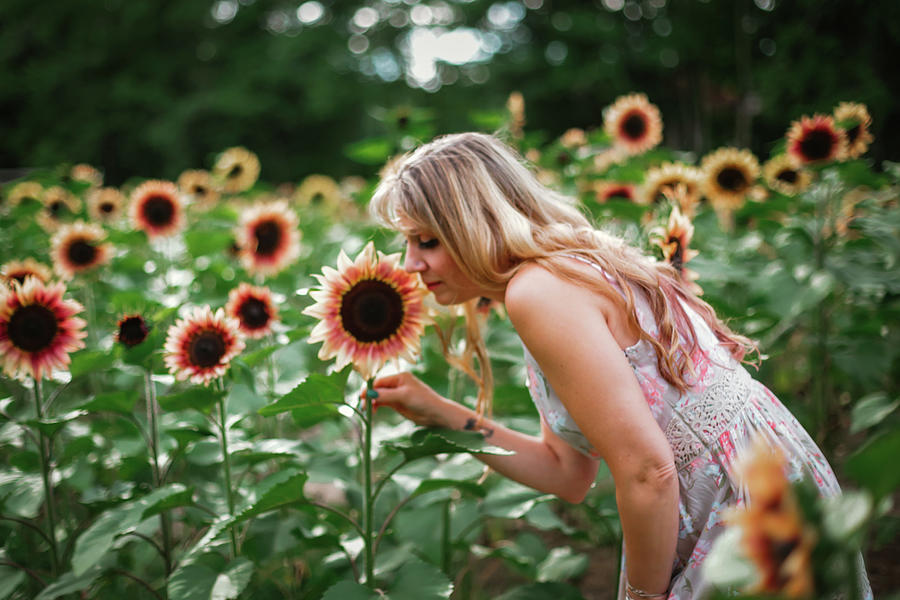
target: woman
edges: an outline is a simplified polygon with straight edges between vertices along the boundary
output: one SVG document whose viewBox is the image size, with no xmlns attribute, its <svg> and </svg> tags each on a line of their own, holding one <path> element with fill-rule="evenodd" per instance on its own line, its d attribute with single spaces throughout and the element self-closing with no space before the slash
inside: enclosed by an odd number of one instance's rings
<svg viewBox="0 0 900 600">
<path fill-rule="evenodd" d="M 826 496 L 840 492 L 834 474 L 809 436 L 770 391 L 752 379 L 739 362 L 756 347 L 718 320 L 710 306 L 694 295 L 671 266 L 653 262 L 615 238 L 594 229 L 569 200 L 540 185 L 509 147 L 489 135 L 468 133 L 440 137 L 389 167 L 369 206 L 375 218 L 406 236 L 406 270 L 419 273 L 440 304 L 471 304 L 484 297 L 503 304 L 524 345 L 530 393 L 542 417 L 540 439 L 513 431 L 467 407 L 444 398 L 407 372 L 375 380 L 373 404 L 390 407 L 420 425 L 481 430 L 493 444 L 515 452 L 507 456 L 478 455 L 489 467 L 525 485 L 580 503 L 595 480 L 599 460 L 606 460 L 613 477 L 624 540 L 625 569 L 618 598 L 699 598 L 709 591 L 699 567 L 721 528 L 723 508 L 743 499 L 732 469 L 736 457 L 760 434 L 787 453 L 794 476 L 811 475 Z M 489 365 L 482 353 L 479 361 L 485 381 Z"/>
</svg>

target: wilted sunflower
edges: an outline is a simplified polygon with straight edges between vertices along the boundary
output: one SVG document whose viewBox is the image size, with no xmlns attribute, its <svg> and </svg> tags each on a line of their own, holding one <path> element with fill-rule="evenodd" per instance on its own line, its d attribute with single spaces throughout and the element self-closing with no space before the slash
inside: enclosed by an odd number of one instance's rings
<svg viewBox="0 0 900 600">
<path fill-rule="evenodd" d="M 716 210 L 734 210 L 742 206 L 747 196 L 751 191 L 759 175 L 760 165 L 754 154 L 748 150 L 727 147 L 718 149 L 704 157 L 701 162 L 702 180 L 701 188 L 703 193 Z"/>
<path fill-rule="evenodd" d="M 512 136 L 516 138 L 521 138 L 523 134 L 523 129 L 526 122 L 525 117 L 525 102 L 522 94 L 517 91 L 512 91 L 508 97 L 506 104 L 507 111 L 509 112 L 509 129 Z"/>
<path fill-rule="evenodd" d="M 109 261 L 111 253 L 111 245 L 101 242 L 105 237 L 105 233 L 99 225 L 86 223 L 79 221 L 74 223 L 61 225 L 51 240 L 51 255 L 55 270 L 64 279 L 70 279 L 76 275 L 96 268 Z"/>
<path fill-rule="evenodd" d="M 770 447 L 759 439 L 743 464 L 738 465 L 740 479 L 748 497 L 745 509 L 732 509 L 726 522 L 741 527 L 741 542 L 744 552 L 757 568 L 758 579 L 755 585 L 747 591 L 751 593 L 776 593 L 788 598 L 810 598 L 815 590 L 812 569 L 812 553 L 816 538 L 814 531 L 805 523 L 786 475 L 786 460 L 781 452 Z"/>
<path fill-rule="evenodd" d="M 845 159 L 847 151 L 847 137 L 843 129 L 838 128 L 833 117 L 817 114 L 812 117 L 803 116 L 800 120 L 792 122 L 787 134 L 787 153 L 795 157 L 803 164 L 820 163 Z"/>
<path fill-rule="evenodd" d="M 420 339 L 429 321 L 423 301 L 428 292 L 418 275 L 405 271 L 400 265 L 400 254 L 384 255 L 376 250 L 370 241 L 353 262 L 341 251 L 337 270 L 325 266 L 322 275 L 314 275 L 321 286 L 309 293 L 316 302 L 302 312 L 320 320 L 309 336 L 309 343 L 324 342 L 317 356 L 323 360 L 337 356 L 336 367 L 340 369 L 351 362 L 363 378 L 370 380 L 387 361 L 399 358 L 414 361 L 420 347 Z"/>
<path fill-rule="evenodd" d="M 810 173 L 804 169 L 798 159 L 788 154 L 781 154 L 773 157 L 764 164 L 762 170 L 765 181 L 770 188 L 788 196 L 792 196 L 804 190 L 810 183 L 812 178 Z"/>
<path fill-rule="evenodd" d="M 193 308 L 184 319 L 180 319 L 169 328 L 164 346 L 164 361 L 170 372 L 179 380 L 189 379 L 193 383 L 208 385 L 213 379 L 223 376 L 230 365 L 230 361 L 244 349 L 245 343 L 237 321 L 225 315 L 223 309 L 218 309 L 215 313 L 207 306 Z"/>
<path fill-rule="evenodd" d="M 121 344 L 127 347 L 133 347 L 142 343 L 148 337 L 151 328 L 142 315 L 135 313 L 124 315 L 119 319 L 117 324 L 116 341 Z"/>
<path fill-rule="evenodd" d="M 227 315 L 238 321 L 240 329 L 246 337 L 257 339 L 263 337 L 272 331 L 271 326 L 278 318 L 278 311 L 273 301 L 271 292 L 268 287 L 253 286 L 243 281 L 239 286 L 230 290 L 225 310 Z"/>
<path fill-rule="evenodd" d="M 618 97 L 614 103 L 603 110 L 604 129 L 613 140 L 615 145 L 621 147 L 629 154 L 634 155 L 641 154 L 656 146 L 661 142 L 663 125 L 659 110 L 655 105 L 649 102 L 645 94 L 631 94 Z"/>
<path fill-rule="evenodd" d="M 298 219 L 295 213 L 290 209 L 285 201 L 275 201 L 256 205 L 242 212 L 236 234 L 241 260 L 246 270 L 252 274 L 275 275 L 291 264 L 300 254 L 300 233 Z"/>
<path fill-rule="evenodd" d="M 184 220 L 184 214 L 183 204 L 177 187 L 171 181 L 151 180 L 143 183 L 132 191 L 131 197 L 130 214 L 132 222 L 135 228 L 145 232 L 150 239 L 171 236 L 182 228 Z"/>
<path fill-rule="evenodd" d="M 327 214 L 334 215 L 340 213 L 343 197 L 339 185 L 330 176 L 313 174 L 306 177 L 297 188 L 293 195 L 293 200 L 296 205 L 303 208 L 316 208 Z"/>
<path fill-rule="evenodd" d="M 213 177 L 222 184 L 222 190 L 226 193 L 233 194 L 248 190 L 256 182 L 260 172 L 260 163 L 257 155 L 243 147 L 233 147 L 225 150 L 218 158 L 213 168 Z"/>
<path fill-rule="evenodd" d="M 860 103 L 841 102 L 834 110 L 834 119 L 839 127 L 844 129 L 847 142 L 847 155 L 852 158 L 858 157 L 865 153 L 874 138 L 869 130 L 872 120 L 866 106 Z"/>
<path fill-rule="evenodd" d="M 691 220 L 683 215 L 679 209 L 677 197 L 671 200 L 673 206 L 665 229 L 661 231 L 657 230 L 653 235 L 653 243 L 661 249 L 664 260 L 675 268 L 689 288 L 697 295 L 702 295 L 702 290 L 695 282 L 699 275 L 686 267 L 687 263 L 699 254 L 698 251 L 689 247 L 694 232 L 694 228 Z"/>
<path fill-rule="evenodd" d="M 684 187 L 684 193 L 679 195 L 679 199 L 682 203 L 679 208 L 685 215 L 692 215 L 700 197 L 702 174 L 699 169 L 682 163 L 674 163 L 670 162 L 648 169 L 638 195 L 638 202 L 645 205 L 662 203 L 667 199 L 666 190 L 673 190 L 680 185 Z"/>
<path fill-rule="evenodd" d="M 594 197 L 598 203 L 605 203 L 611 200 L 620 200 L 635 201 L 636 195 L 635 185 L 629 183 L 625 183 L 604 181 L 596 181 L 593 186 Z"/>
<path fill-rule="evenodd" d="M 37 221 L 46 231 L 51 232 L 56 230 L 62 222 L 71 217 L 81 208 L 81 201 L 71 193 L 59 186 L 53 186 L 44 190 L 41 200 L 44 206 L 43 210 L 37 215 Z"/>
<path fill-rule="evenodd" d="M 10 285 L 14 280 L 24 284 L 26 278 L 30 276 L 35 277 L 45 284 L 52 278 L 52 272 L 49 267 L 41 263 L 30 257 L 28 257 L 21 261 L 15 260 L 7 262 L 0 267 L 0 280 Z"/>
<path fill-rule="evenodd" d="M 117 189 L 112 187 L 105 187 L 90 191 L 87 196 L 87 204 L 88 212 L 92 219 L 100 222 L 107 223 L 113 222 L 119 219 L 122 214 L 125 201 L 123 194 Z"/>
<path fill-rule="evenodd" d="M 69 177 L 74 181 L 88 183 L 92 187 L 98 187 L 102 185 L 103 181 L 103 175 L 94 167 L 88 164 L 83 163 L 74 165 L 70 170 Z"/>
<path fill-rule="evenodd" d="M 182 172 L 177 181 L 178 187 L 184 195 L 192 201 L 198 208 L 207 209 L 213 207 L 218 201 L 220 197 L 220 193 L 216 187 L 211 174 L 205 170 L 193 169 Z"/>
<path fill-rule="evenodd" d="M 63 299 L 66 289 L 65 284 L 61 282 L 45 284 L 36 277 L 27 277 L 23 285 L 14 280 L 11 288 L 0 287 L 0 360 L 6 373 L 15 378 L 24 379 L 27 375 L 39 379 L 56 368 L 65 369 L 70 362 L 69 353 L 84 347 L 86 321 L 74 315 L 82 311 L 82 306 L 76 301 Z"/>
<path fill-rule="evenodd" d="M 43 187 L 39 183 L 31 181 L 24 181 L 12 186 L 8 191 L 6 204 L 10 207 L 14 207 L 23 202 L 31 201 L 38 203 L 42 203 Z"/>
</svg>

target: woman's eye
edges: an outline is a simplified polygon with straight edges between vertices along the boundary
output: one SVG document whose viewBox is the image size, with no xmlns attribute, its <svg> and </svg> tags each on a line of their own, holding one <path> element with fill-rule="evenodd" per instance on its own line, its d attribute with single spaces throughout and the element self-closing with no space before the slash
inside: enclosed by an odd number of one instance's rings
<svg viewBox="0 0 900 600">
<path fill-rule="evenodd" d="M 431 249 L 437 247 L 438 243 L 438 238 L 428 238 L 426 239 L 420 238 L 418 242 L 419 248 L 424 249 Z"/>
</svg>

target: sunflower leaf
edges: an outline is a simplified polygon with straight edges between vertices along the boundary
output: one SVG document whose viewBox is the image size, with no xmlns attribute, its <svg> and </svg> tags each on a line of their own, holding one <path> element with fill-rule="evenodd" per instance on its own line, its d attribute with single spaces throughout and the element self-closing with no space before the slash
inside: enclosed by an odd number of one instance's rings
<svg viewBox="0 0 900 600">
<path fill-rule="evenodd" d="M 73 379 L 86 373 L 93 372 L 108 368 L 110 361 L 110 356 L 109 352 L 103 351 L 81 351 L 72 355 L 69 370 Z"/>
<path fill-rule="evenodd" d="M 353 581 L 341 581 L 328 589 L 321 600 L 375 600 L 378 596 L 371 590 L 365 586 Z"/>
<path fill-rule="evenodd" d="M 407 461 L 439 454 L 462 453 L 506 455 L 513 454 L 513 452 L 488 444 L 481 433 L 472 431 L 463 431 L 435 428 L 416 429 L 406 442 L 386 442 L 384 446 L 401 452 Z"/>
<path fill-rule="evenodd" d="M 102 393 L 97 395 L 87 402 L 79 407 L 83 410 L 97 412 L 104 411 L 115 412 L 125 414 L 131 414 L 140 395 L 139 392 L 132 390 L 119 390 L 121 391 Z"/>
<path fill-rule="evenodd" d="M 338 414 L 337 406 L 343 404 L 346 384 L 350 369 L 346 368 L 340 371 L 327 375 L 313 373 L 289 392 L 273 403 L 259 409 L 259 415 L 270 416 L 289 411 L 295 411 L 295 419 L 298 412 L 302 415 L 306 410 L 311 414 L 329 416 Z"/>
<path fill-rule="evenodd" d="M 189 409 L 193 409 L 205 413 L 209 412 L 212 406 L 224 397 L 225 393 L 210 388 L 198 386 L 195 386 L 184 391 L 158 397 L 158 401 L 161 408 L 166 411 L 176 411 Z"/>
<path fill-rule="evenodd" d="M 87 414 L 87 410 L 74 410 L 63 415 L 59 415 L 54 417 L 46 417 L 42 419 L 32 419 L 23 422 L 25 424 L 35 428 L 45 435 L 52 436 L 68 423 L 78 418 Z"/>
</svg>

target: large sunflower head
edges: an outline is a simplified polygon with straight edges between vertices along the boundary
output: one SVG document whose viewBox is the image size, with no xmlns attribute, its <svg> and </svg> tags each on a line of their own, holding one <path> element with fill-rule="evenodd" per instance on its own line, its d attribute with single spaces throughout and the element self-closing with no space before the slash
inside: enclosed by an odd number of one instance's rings
<svg viewBox="0 0 900 600">
<path fill-rule="evenodd" d="M 44 190 L 42 197 L 43 209 L 39 214 L 37 218 L 38 222 L 46 231 L 51 232 L 56 231 L 61 224 L 75 215 L 81 209 L 81 201 L 71 193 L 62 187 L 58 186 L 53 186 Z"/>
<path fill-rule="evenodd" d="M 117 189 L 112 187 L 104 187 L 90 191 L 87 196 L 87 204 L 88 212 L 91 218 L 99 222 L 106 223 L 111 223 L 117 221 L 122 215 L 125 202 L 124 195 Z"/>
<path fill-rule="evenodd" d="M 103 181 L 103 175 L 97 168 L 85 163 L 75 165 L 70 169 L 69 176 L 73 181 L 75 181 L 89 184 L 92 187 L 98 187 L 102 185 Z"/>
<path fill-rule="evenodd" d="M 698 277 L 697 273 L 687 268 L 686 264 L 700 253 L 696 249 L 689 248 L 694 232 L 694 227 L 690 219 L 682 214 L 677 198 L 672 198 L 671 202 L 673 206 L 665 229 L 658 229 L 652 232 L 651 237 L 652 243 L 661 249 L 664 261 L 673 266 L 687 286 L 698 295 L 702 294 L 702 289 L 694 282 Z M 677 191 L 668 193 L 676 195 Z"/>
<path fill-rule="evenodd" d="M 604 128 L 616 145 L 624 149 L 628 154 L 635 155 L 644 153 L 657 145 L 661 142 L 663 125 L 660 113 L 657 107 L 649 101 L 645 94 L 629 94 L 616 99 L 613 104 L 605 108 L 603 112 Z"/>
<path fill-rule="evenodd" d="M 23 285 L 27 277 L 35 277 L 45 284 L 49 282 L 52 277 L 52 272 L 50 268 L 44 264 L 30 257 L 28 257 L 21 261 L 17 260 L 10 261 L 0 266 L 0 281 L 10 286 L 14 280 Z"/>
<path fill-rule="evenodd" d="M 297 206 L 304 208 L 312 208 L 321 210 L 324 214 L 336 215 L 340 212 L 344 198 L 340 188 L 336 181 L 329 176 L 313 174 L 306 177 L 297 188 L 293 195 L 293 199 Z"/>
<path fill-rule="evenodd" d="M 220 197 L 219 191 L 210 173 L 206 170 L 193 169 L 182 172 L 177 181 L 178 187 L 184 195 L 192 201 L 197 206 L 202 209 L 207 209 L 213 207 L 218 201 Z"/>
<path fill-rule="evenodd" d="M 221 182 L 222 190 L 227 193 L 234 194 L 250 189 L 257 180 L 260 172 L 260 163 L 257 155 L 243 147 L 232 147 L 224 151 L 218 158 L 213 168 L 213 175 L 217 182 Z"/>
<path fill-rule="evenodd" d="M 243 282 L 238 287 L 231 290 L 224 310 L 228 316 L 238 321 L 240 329 L 247 337 L 256 339 L 263 337 L 272 331 L 272 325 L 278 318 L 278 312 L 273 300 L 271 292 L 268 287 L 256 286 Z"/>
<path fill-rule="evenodd" d="M 304 309 L 304 313 L 320 320 L 309 336 L 309 343 L 324 342 L 318 355 L 321 360 L 337 357 L 336 366 L 340 369 L 351 362 L 363 378 L 370 380 L 387 361 L 399 358 L 414 361 L 420 347 L 420 339 L 425 327 L 430 321 L 423 301 L 427 293 L 418 275 L 406 271 L 400 267 L 400 254 L 384 255 L 374 249 L 374 244 L 369 242 L 353 262 L 342 251 L 339 256 L 337 270 L 325 266 L 321 275 L 313 275 L 321 285 L 309 293 L 316 303 Z"/>
<path fill-rule="evenodd" d="M 246 270 L 252 274 L 275 275 L 291 264 L 300 255 L 300 233 L 297 215 L 290 209 L 284 200 L 256 204 L 242 213 L 236 234 L 241 260 Z"/>
<path fill-rule="evenodd" d="M 77 301 L 63 299 L 66 289 L 62 282 L 46 284 L 35 277 L 28 276 L 23 284 L 13 280 L 11 288 L 0 287 L 0 363 L 7 374 L 13 377 L 23 379 L 28 376 L 40 379 L 56 368 L 63 369 L 70 363 L 69 353 L 84 347 L 86 321 L 74 315 L 82 311 L 82 307 Z"/>
<path fill-rule="evenodd" d="M 788 154 L 781 154 L 773 157 L 764 164 L 762 170 L 764 179 L 769 188 L 788 196 L 792 196 L 804 190 L 810 183 L 812 178 L 810 173 L 805 169 L 797 158 Z"/>
<path fill-rule="evenodd" d="M 804 164 L 813 164 L 845 159 L 847 151 L 847 137 L 844 131 L 837 126 L 833 117 L 819 114 L 812 117 L 804 116 L 799 120 L 792 123 L 787 134 L 787 152 Z"/>
<path fill-rule="evenodd" d="M 702 190 L 705 196 L 714 207 L 732 210 L 739 208 L 744 202 L 759 176 L 760 168 L 757 158 L 748 150 L 726 147 L 717 150 L 705 156 L 701 162 L 702 182 Z"/>
<path fill-rule="evenodd" d="M 835 109 L 833 116 L 838 126 L 844 130 L 847 142 L 847 156 L 855 159 L 865 153 L 874 138 L 870 131 L 872 119 L 865 105 L 860 103 L 841 102 Z"/>
<path fill-rule="evenodd" d="M 51 255 L 56 272 L 64 279 L 70 279 L 76 275 L 92 270 L 109 261 L 111 253 L 111 245 L 101 242 L 105 237 L 105 233 L 99 225 L 86 223 L 79 221 L 74 223 L 62 225 L 54 235 L 51 241 Z"/>
<path fill-rule="evenodd" d="M 682 212 L 689 215 L 693 214 L 694 210 L 700 199 L 700 195 L 702 175 L 701 171 L 695 167 L 680 163 L 669 162 L 648 169 L 638 195 L 638 202 L 646 205 L 664 203 L 667 199 L 667 193 L 681 186 L 685 189 L 678 197 L 679 201 L 683 203 L 680 207 Z"/>
<path fill-rule="evenodd" d="M 189 379 L 193 383 L 207 385 L 213 380 L 224 375 L 230 365 L 230 361 L 244 349 L 245 343 L 237 321 L 226 315 L 221 308 L 214 312 L 208 306 L 196 307 L 189 312 L 184 319 L 180 319 L 169 328 L 164 347 L 164 361 L 170 372 L 179 380 Z"/>
<path fill-rule="evenodd" d="M 133 190 L 131 195 L 130 212 L 131 219 L 135 228 L 145 232 L 150 239 L 172 236 L 180 230 L 184 222 L 184 210 L 180 194 L 175 184 L 169 181 L 157 180 L 151 180 L 143 183 Z"/>
</svg>

